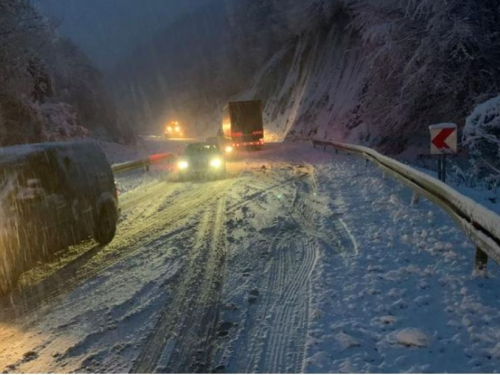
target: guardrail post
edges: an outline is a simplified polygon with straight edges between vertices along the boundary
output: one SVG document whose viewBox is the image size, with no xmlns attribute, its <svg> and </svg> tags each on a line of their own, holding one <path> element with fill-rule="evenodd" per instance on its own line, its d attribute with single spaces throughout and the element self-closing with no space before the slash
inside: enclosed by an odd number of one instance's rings
<svg viewBox="0 0 500 375">
<path fill-rule="evenodd" d="M 326 145 L 323 146 L 323 150 L 325 153 L 326 149 Z"/>
<path fill-rule="evenodd" d="M 446 182 L 446 167 L 447 161 L 446 154 L 443 154 L 442 167 L 442 181 L 445 182 Z"/>
<path fill-rule="evenodd" d="M 442 160 L 441 155 L 438 155 L 437 160 L 437 166 L 438 178 L 441 182 L 442 180 Z"/>
<path fill-rule="evenodd" d="M 478 272 L 483 272 L 485 271 L 487 266 L 488 256 L 485 252 L 478 247 L 476 247 L 475 258 L 475 271 Z"/>
<path fill-rule="evenodd" d="M 438 179 L 443 182 L 446 182 L 446 154 L 443 154 L 438 156 Z"/>
</svg>

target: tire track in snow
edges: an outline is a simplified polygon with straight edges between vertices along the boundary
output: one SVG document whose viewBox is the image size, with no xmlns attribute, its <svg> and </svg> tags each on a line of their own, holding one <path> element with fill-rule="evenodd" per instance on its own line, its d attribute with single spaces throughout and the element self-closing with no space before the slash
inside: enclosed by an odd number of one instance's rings
<svg viewBox="0 0 500 375">
<path fill-rule="evenodd" d="M 208 206 L 202 216 L 197 233 L 195 244 L 189 254 L 189 259 L 185 267 L 185 273 L 175 287 L 172 299 L 163 313 L 132 367 L 131 372 L 139 373 L 164 372 L 204 372 L 208 368 L 217 321 L 220 295 L 223 279 L 225 256 L 225 247 L 223 243 L 223 234 L 225 219 L 225 198 L 217 199 L 214 218 L 214 206 Z"/>
<path fill-rule="evenodd" d="M 278 312 L 278 321 L 282 323 L 280 328 L 286 332 L 282 335 L 280 334 L 274 335 L 277 337 L 276 344 L 271 346 L 274 348 L 276 361 L 270 362 L 278 364 L 287 363 L 288 365 L 284 370 L 286 372 L 296 372 L 301 370 L 304 354 L 304 350 L 305 346 L 301 339 L 305 337 L 307 333 L 307 325 L 309 314 L 308 298 L 303 298 L 305 294 L 310 294 L 310 279 L 316 263 L 317 258 L 317 254 L 314 243 L 311 244 L 305 237 L 291 237 L 292 244 L 297 247 L 295 254 L 302 254 L 303 256 L 299 269 L 287 284 L 284 296 L 280 299 L 283 306 L 288 305 L 291 307 Z M 283 372 L 283 369 L 277 366 L 272 369 L 273 373 L 277 371 Z M 303 312 L 298 315 L 294 315 L 295 307 L 297 305 L 297 310 Z M 289 336 L 292 340 L 284 340 L 282 339 Z M 296 324 L 287 324 L 292 320 Z M 284 350 L 278 350 L 281 346 Z M 305 279 L 307 284 L 302 283 Z M 285 358 L 285 354 L 290 358 Z"/>
<path fill-rule="evenodd" d="M 264 273 L 265 279 L 259 288 L 262 294 L 261 299 L 255 306 L 256 311 L 251 311 L 252 307 L 249 307 L 249 315 L 244 322 L 247 342 L 243 342 L 235 363 L 231 368 L 243 372 L 301 372 L 304 356 L 309 310 L 308 298 L 310 290 L 309 280 L 314 268 L 317 256 L 316 247 L 301 230 L 300 226 L 292 217 L 302 199 L 301 192 L 304 187 L 300 181 L 306 174 L 301 174 L 294 182 L 290 206 L 286 210 L 286 216 L 282 218 L 273 238 L 269 245 L 267 252 L 270 256 Z"/>
<path fill-rule="evenodd" d="M 159 211 L 164 204 L 174 199 L 180 193 L 183 186 L 176 184 L 170 184 L 161 182 L 144 191 L 136 192 L 132 195 L 128 194 L 120 200 L 121 214 L 120 227 L 120 231 L 125 231 L 139 220 L 144 220 L 152 216 Z M 148 201 L 149 204 L 140 204 Z"/>
<path fill-rule="evenodd" d="M 119 197 L 120 206 L 123 212 L 132 210 L 140 203 L 148 200 L 152 200 L 160 196 L 167 197 L 181 189 L 183 187 L 179 184 L 175 184 L 162 181 L 158 181 L 158 182 L 146 187 L 140 187 L 136 189 L 126 193 Z M 147 206 L 143 208 L 148 208 Z"/>
<path fill-rule="evenodd" d="M 221 291 L 224 280 L 226 252 L 226 245 L 224 241 L 226 202 L 225 198 L 221 198 L 218 203 L 215 217 L 209 238 L 203 245 L 209 246 L 207 253 L 208 258 L 204 273 L 204 279 L 199 281 L 202 292 L 199 296 L 193 295 L 197 310 L 189 316 L 189 321 L 184 323 L 184 326 L 196 327 L 189 335 L 184 334 L 175 349 L 174 354 L 170 359 L 166 370 L 173 373 L 186 372 L 199 372 L 206 373 L 211 364 L 211 357 L 214 347 L 216 326 L 218 321 Z"/>
<path fill-rule="evenodd" d="M 317 198 L 314 170 L 311 166 L 300 166 L 294 168 L 293 191 L 288 184 L 272 183 L 280 190 L 273 192 L 289 199 L 289 207 L 285 206 L 274 220 L 277 225 L 263 231 L 258 228 L 257 234 L 272 234 L 271 242 L 262 237 L 243 251 L 238 249 L 236 256 L 231 259 L 231 264 L 235 263 L 246 269 L 245 264 L 251 264 L 258 273 L 258 278 L 246 279 L 232 276 L 232 282 L 243 283 L 243 287 L 230 286 L 225 295 L 225 301 L 242 301 L 242 296 L 249 287 L 259 290 L 259 298 L 256 302 L 239 306 L 238 311 L 225 313 L 226 319 L 234 321 L 239 325 L 229 340 L 221 341 L 221 349 L 216 354 L 221 368 L 225 368 L 230 372 L 298 373 L 303 371 L 306 356 L 312 296 L 312 281 L 319 255 L 325 248 L 336 252 L 351 251 L 353 246 L 345 229 L 339 222 L 339 218 L 331 215 L 330 210 L 316 209 L 325 204 Z M 252 259 L 256 254 L 254 250 L 263 247 L 267 242 L 267 250 L 261 251 L 261 259 Z M 259 201 L 252 206 L 255 211 L 247 217 L 259 216 Z M 280 176 L 285 182 L 289 180 L 289 174 L 285 173 Z M 239 228 L 249 224 L 242 222 Z"/>
<path fill-rule="evenodd" d="M 264 290 L 261 304 L 256 315 L 264 319 L 266 324 L 254 324 L 254 331 L 250 335 L 254 340 L 250 349 L 251 355 L 242 370 L 246 372 L 263 372 L 274 373 L 287 372 L 296 373 L 301 371 L 303 361 L 309 311 L 308 299 L 310 288 L 310 276 L 314 269 L 317 256 L 316 247 L 311 245 L 304 236 L 293 234 L 293 231 L 298 228 L 288 227 L 278 234 L 276 242 L 272 244 L 270 251 L 276 253 L 276 258 L 273 262 L 268 272 L 268 279 Z"/>
</svg>

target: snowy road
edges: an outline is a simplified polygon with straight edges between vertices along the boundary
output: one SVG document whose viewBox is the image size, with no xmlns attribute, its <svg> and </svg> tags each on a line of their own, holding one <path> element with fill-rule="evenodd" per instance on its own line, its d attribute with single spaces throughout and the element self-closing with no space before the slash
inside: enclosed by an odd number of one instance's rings
<svg viewBox="0 0 500 375">
<path fill-rule="evenodd" d="M 229 177 L 219 181 L 178 183 L 161 165 L 154 172 L 136 172 L 120 177 L 122 217 L 116 239 L 103 249 L 90 243 L 71 248 L 48 264 L 41 264 L 23 277 L 23 290 L 0 300 L 0 369 L 10 372 L 266 372 L 493 371 L 500 363 L 500 328 L 498 268 L 491 266 L 489 280 L 470 278 L 472 246 L 444 214 L 425 200 L 415 207 L 409 207 L 410 192 L 356 159 L 319 152 L 300 145 L 269 145 L 264 151 L 244 155 L 229 166 Z"/>
</svg>

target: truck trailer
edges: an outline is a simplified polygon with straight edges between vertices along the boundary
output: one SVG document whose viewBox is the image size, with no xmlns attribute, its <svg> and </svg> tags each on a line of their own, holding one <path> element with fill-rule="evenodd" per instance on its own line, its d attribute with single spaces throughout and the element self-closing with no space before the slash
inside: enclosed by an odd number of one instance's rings
<svg viewBox="0 0 500 375">
<path fill-rule="evenodd" d="M 264 135 L 262 111 L 262 102 L 259 100 L 247 101 L 230 102 L 223 110 L 222 131 L 225 139 L 231 142 L 234 148 L 239 148 L 244 147 L 258 149 L 263 145 L 264 139 Z"/>
</svg>

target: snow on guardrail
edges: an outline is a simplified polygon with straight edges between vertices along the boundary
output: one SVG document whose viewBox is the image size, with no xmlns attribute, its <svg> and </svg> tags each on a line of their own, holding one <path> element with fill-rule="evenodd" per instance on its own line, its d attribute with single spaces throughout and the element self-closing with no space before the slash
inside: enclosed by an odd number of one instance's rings
<svg viewBox="0 0 500 375">
<path fill-rule="evenodd" d="M 138 160 L 121 163 L 113 164 L 112 169 L 113 173 L 120 173 L 131 170 L 136 169 L 143 168 L 148 169 L 150 165 L 154 164 L 171 159 L 175 156 L 170 153 L 159 153 L 161 154 L 156 154 L 146 157 L 148 158 Z"/>
<path fill-rule="evenodd" d="M 357 154 L 376 163 L 380 167 L 404 183 L 408 185 L 415 191 L 425 196 L 442 208 L 455 220 L 465 233 L 477 245 L 476 256 L 476 270 L 481 270 L 486 267 L 487 256 L 491 257 L 496 263 L 500 264 L 500 216 L 467 197 L 461 194 L 444 183 L 432 177 L 409 166 L 383 155 L 368 147 L 332 142 L 313 140 L 313 146 L 323 146 L 326 150 L 327 146 L 353 154 Z"/>
</svg>

